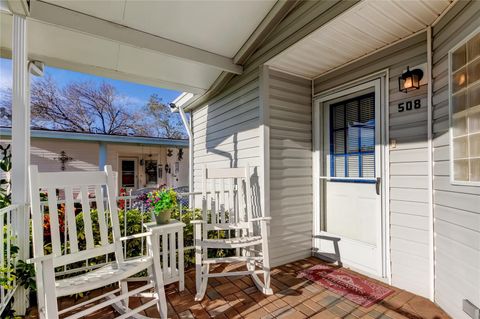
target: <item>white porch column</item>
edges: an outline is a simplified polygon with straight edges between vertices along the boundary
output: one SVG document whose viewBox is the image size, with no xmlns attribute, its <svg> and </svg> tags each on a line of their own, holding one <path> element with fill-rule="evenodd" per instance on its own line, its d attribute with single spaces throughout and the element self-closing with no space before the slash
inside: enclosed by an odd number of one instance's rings
<svg viewBox="0 0 480 319">
<path fill-rule="evenodd" d="M 28 190 L 28 169 L 30 153 L 30 116 L 29 83 L 27 48 L 26 19 L 25 17 L 13 14 L 12 55 L 13 76 L 12 105 L 12 172 L 11 176 L 12 186 L 12 203 L 19 204 L 21 208 L 12 220 L 12 224 L 17 236 L 17 243 L 20 249 L 19 254 L 19 258 L 23 260 L 29 257 L 29 211 L 27 206 L 29 201 Z M 24 315 L 26 310 L 28 300 L 26 291 L 20 286 L 15 295 L 15 309 L 19 315 Z"/>
<path fill-rule="evenodd" d="M 105 142 L 100 142 L 99 147 L 99 170 L 101 170 L 103 171 L 107 161 L 107 146 Z"/>
</svg>

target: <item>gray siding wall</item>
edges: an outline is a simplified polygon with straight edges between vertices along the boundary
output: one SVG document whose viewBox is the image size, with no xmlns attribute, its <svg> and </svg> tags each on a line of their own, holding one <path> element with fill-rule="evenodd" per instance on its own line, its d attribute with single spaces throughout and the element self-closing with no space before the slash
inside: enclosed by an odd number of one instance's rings
<svg viewBox="0 0 480 319">
<path fill-rule="evenodd" d="M 192 111 L 192 120 L 194 140 L 193 152 L 194 160 L 194 191 L 201 191 L 201 169 L 203 165 L 210 167 L 237 167 L 247 164 L 254 166 L 252 170 L 254 193 L 258 194 L 257 199 L 257 208 L 261 205 L 258 201 L 260 197 L 259 192 L 263 192 L 255 181 L 264 169 L 259 167 L 261 163 L 260 118 L 260 98 L 259 86 L 260 66 L 285 49 L 355 4 L 358 1 L 348 1 L 331 0 L 327 1 L 301 1 L 280 23 L 246 62 L 244 66 L 244 74 L 234 77 L 221 92 L 207 103 Z M 280 239 L 285 229 L 280 228 L 273 228 L 270 233 Z M 282 252 L 277 250 L 272 251 L 271 256 L 272 260 L 281 260 Z M 272 217 L 278 220 L 279 224 L 284 223 L 284 216 Z M 304 232 L 311 232 L 312 226 L 305 224 Z M 269 216 L 269 211 L 261 213 Z"/>
<path fill-rule="evenodd" d="M 426 85 L 417 91 L 406 94 L 398 91 L 398 78 L 407 66 L 415 66 L 426 62 L 426 34 L 423 33 L 377 53 L 339 70 L 314 80 L 314 90 L 316 94 L 381 70 L 389 68 L 389 129 L 390 139 L 396 140 L 396 147 L 390 149 L 390 232 L 392 284 L 424 296 L 429 296 L 429 272 L 428 245 L 429 241 L 428 222 L 428 161 Z M 421 99 L 421 106 L 420 110 L 398 113 L 397 108 L 398 103 L 416 98 Z"/>
<path fill-rule="evenodd" d="M 462 299 L 468 299 L 480 307 L 480 187 L 466 186 L 455 186 L 450 183 L 449 155 L 448 112 L 448 51 L 480 26 L 480 1 L 459 1 L 433 29 L 433 60 L 434 94 L 433 99 L 434 109 L 433 113 L 434 123 L 434 183 L 435 243 L 436 247 L 435 256 L 436 267 L 435 299 L 438 304 L 454 318 L 463 319 L 469 318 L 462 310 Z"/>
<path fill-rule="evenodd" d="M 312 180 L 312 154 L 311 81 L 271 70 L 269 78 L 269 103 L 270 149 L 270 214 L 272 218 L 271 227 L 270 249 L 272 256 L 272 265 L 278 265 L 311 256 L 312 232 L 312 209 L 313 205 Z"/>
</svg>

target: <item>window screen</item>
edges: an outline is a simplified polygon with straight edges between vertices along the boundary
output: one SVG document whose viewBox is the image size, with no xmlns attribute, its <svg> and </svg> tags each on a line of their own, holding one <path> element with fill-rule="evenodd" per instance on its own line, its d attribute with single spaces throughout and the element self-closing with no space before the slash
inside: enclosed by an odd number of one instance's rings
<svg viewBox="0 0 480 319">
<path fill-rule="evenodd" d="M 375 106 L 374 93 L 365 95 L 330 105 L 330 160 L 331 177 L 343 178 L 347 177 L 352 178 L 375 178 Z"/>
<path fill-rule="evenodd" d="M 452 143 L 452 153 L 453 157 L 452 174 L 454 181 L 467 182 L 480 182 L 480 33 L 477 34 L 464 41 L 459 47 L 450 52 L 450 69 L 451 73 L 450 86 L 450 119 Z"/>
</svg>

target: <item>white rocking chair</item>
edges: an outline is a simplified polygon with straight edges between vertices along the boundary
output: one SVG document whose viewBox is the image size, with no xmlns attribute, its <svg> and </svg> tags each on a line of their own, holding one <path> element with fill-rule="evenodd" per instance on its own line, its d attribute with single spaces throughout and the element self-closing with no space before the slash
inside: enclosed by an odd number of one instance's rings
<svg viewBox="0 0 480 319">
<path fill-rule="evenodd" d="M 40 318 L 53 319 L 69 313 L 68 319 L 73 319 L 83 317 L 107 306 L 112 306 L 122 315 L 117 318 L 148 318 L 138 313 L 156 304 L 162 319 L 167 317 L 167 308 L 160 260 L 153 255 L 159 252 L 158 242 L 151 240 L 149 232 L 121 238 L 116 199 L 114 193 L 116 186 L 114 175 L 110 166 L 105 166 L 105 172 L 71 172 L 39 173 L 37 166 L 30 166 L 30 187 L 32 206 L 33 251 L 35 256 L 28 261 L 35 264 L 38 302 Z M 101 288 L 119 282 L 119 287 L 99 296 L 59 311 L 57 304 L 57 298 Z M 146 237 L 149 255 L 124 260 L 122 242 L 128 239 Z M 47 190 L 49 211 L 51 244 L 52 254 L 44 254 L 44 214 L 40 197 L 40 190 Z M 128 298 L 150 290 L 155 288 L 154 299 L 134 309 L 129 309 Z M 129 291 L 126 279 L 146 269 L 151 277 L 147 284 Z M 83 230 L 78 227 L 74 204 L 74 195 L 78 191 L 83 214 Z M 58 211 L 57 189 L 65 194 L 65 219 L 59 219 Z M 95 220 L 91 214 L 91 202 L 95 202 L 98 216 L 98 229 L 100 240 L 95 240 L 92 225 Z M 107 261 L 105 265 L 92 269 L 86 260 L 104 256 Z M 68 276 L 57 278 L 55 271 L 58 266 L 62 270 L 68 269 Z M 110 218 L 112 233 L 109 237 L 107 214 Z M 85 240 L 80 240 L 76 237 L 79 231 L 83 231 Z M 95 199 L 89 199 L 88 190 L 94 190 Z M 104 191 L 106 191 L 108 207 L 105 208 Z M 70 269 L 62 267 L 69 265 L 73 267 L 80 264 L 79 268 Z M 64 223 L 66 231 L 62 232 L 59 226 Z M 107 255 L 114 256 L 114 260 L 108 260 Z M 62 235 L 64 239 L 64 248 L 61 244 Z"/>
<path fill-rule="evenodd" d="M 208 284 L 208 278 L 229 276 L 250 275 L 258 289 L 267 295 L 272 295 L 272 290 L 270 286 L 270 269 L 267 237 L 269 217 L 252 218 L 252 191 L 250 187 L 250 169 L 248 165 L 244 168 L 211 169 L 203 168 L 202 208 L 202 220 L 193 221 L 194 227 L 196 272 L 196 285 L 197 293 L 194 299 L 198 301 L 203 300 Z M 211 264 L 222 263 L 235 263 L 238 262 L 246 262 L 247 270 L 231 272 L 213 273 L 209 272 Z M 236 255 L 232 257 L 216 258 L 208 258 L 208 249 L 235 249 Z M 213 232 L 225 234 L 227 238 L 209 239 L 208 235 Z M 258 274 L 263 274 L 263 283 Z"/>
</svg>

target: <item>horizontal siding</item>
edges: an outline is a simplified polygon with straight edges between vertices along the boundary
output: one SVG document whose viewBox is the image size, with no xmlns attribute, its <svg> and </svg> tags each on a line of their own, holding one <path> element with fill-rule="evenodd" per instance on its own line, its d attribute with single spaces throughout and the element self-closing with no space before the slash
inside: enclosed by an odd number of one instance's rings
<svg viewBox="0 0 480 319">
<path fill-rule="evenodd" d="M 312 168 L 311 81 L 270 70 L 269 75 L 269 111 L 270 143 L 270 198 L 271 230 L 270 247 L 273 265 L 278 265 L 310 256 L 312 239 L 312 209 L 313 205 Z"/>
<path fill-rule="evenodd" d="M 204 165 L 208 167 L 240 167 L 248 164 L 252 166 L 252 174 L 260 174 L 263 170 L 260 154 L 262 141 L 259 133 L 260 119 L 259 115 L 260 101 L 259 67 L 270 59 L 358 2 L 352 1 L 328 0 L 330 1 L 300 1 L 284 18 L 244 63 L 244 74 L 233 77 L 220 92 L 203 105 L 192 111 L 194 171 L 194 190 L 201 191 L 201 170 Z M 305 85 L 305 80 L 286 77 L 289 82 L 287 90 L 278 90 L 285 85 L 285 76 L 277 73 L 271 83 L 274 93 L 269 99 L 272 113 L 270 133 L 276 137 L 270 141 L 272 161 L 271 178 L 277 182 L 272 185 L 272 209 L 277 210 L 269 215 L 273 216 L 271 234 L 272 238 L 271 257 L 275 264 L 302 258 L 310 255 L 311 249 L 312 212 L 307 207 L 312 205 L 311 164 L 308 160 L 311 147 L 311 85 Z M 302 209 L 301 217 L 290 213 Z M 292 205 L 298 205 L 294 210 Z M 254 187 L 260 187 L 257 183 Z"/>
<path fill-rule="evenodd" d="M 396 147 L 390 149 L 390 233 L 392 284 L 428 297 L 430 266 L 428 256 L 429 231 L 428 218 L 428 161 L 426 85 L 417 91 L 410 92 L 406 94 L 398 91 L 398 78 L 407 65 L 412 66 L 418 65 L 426 62 L 426 35 L 423 33 L 361 60 L 337 71 L 330 73 L 315 80 L 314 87 L 316 94 L 376 72 L 388 69 L 390 77 L 388 85 L 390 101 L 388 106 L 389 116 L 389 131 L 390 139 L 396 140 Z M 413 111 L 397 112 L 398 104 L 413 99 L 421 99 L 421 109 Z"/>
<path fill-rule="evenodd" d="M 38 165 L 40 171 L 47 172 L 56 172 L 61 170 L 61 162 L 57 159 L 63 150 L 72 160 L 66 162 L 65 167 L 67 171 L 94 171 L 98 170 L 99 150 L 99 143 L 60 140 L 42 139 L 32 139 L 30 151 L 31 155 L 31 165 Z"/>
<path fill-rule="evenodd" d="M 433 53 L 433 62 L 434 94 L 433 98 L 434 138 L 434 174 L 435 252 L 435 273 L 436 277 L 435 286 L 435 301 L 454 318 L 463 319 L 469 318 L 462 310 L 462 299 L 468 299 L 480 308 L 480 187 L 451 185 L 450 180 L 450 165 L 448 125 L 448 51 L 472 32 L 480 26 L 480 1 L 459 1 L 434 28 Z"/>
</svg>

